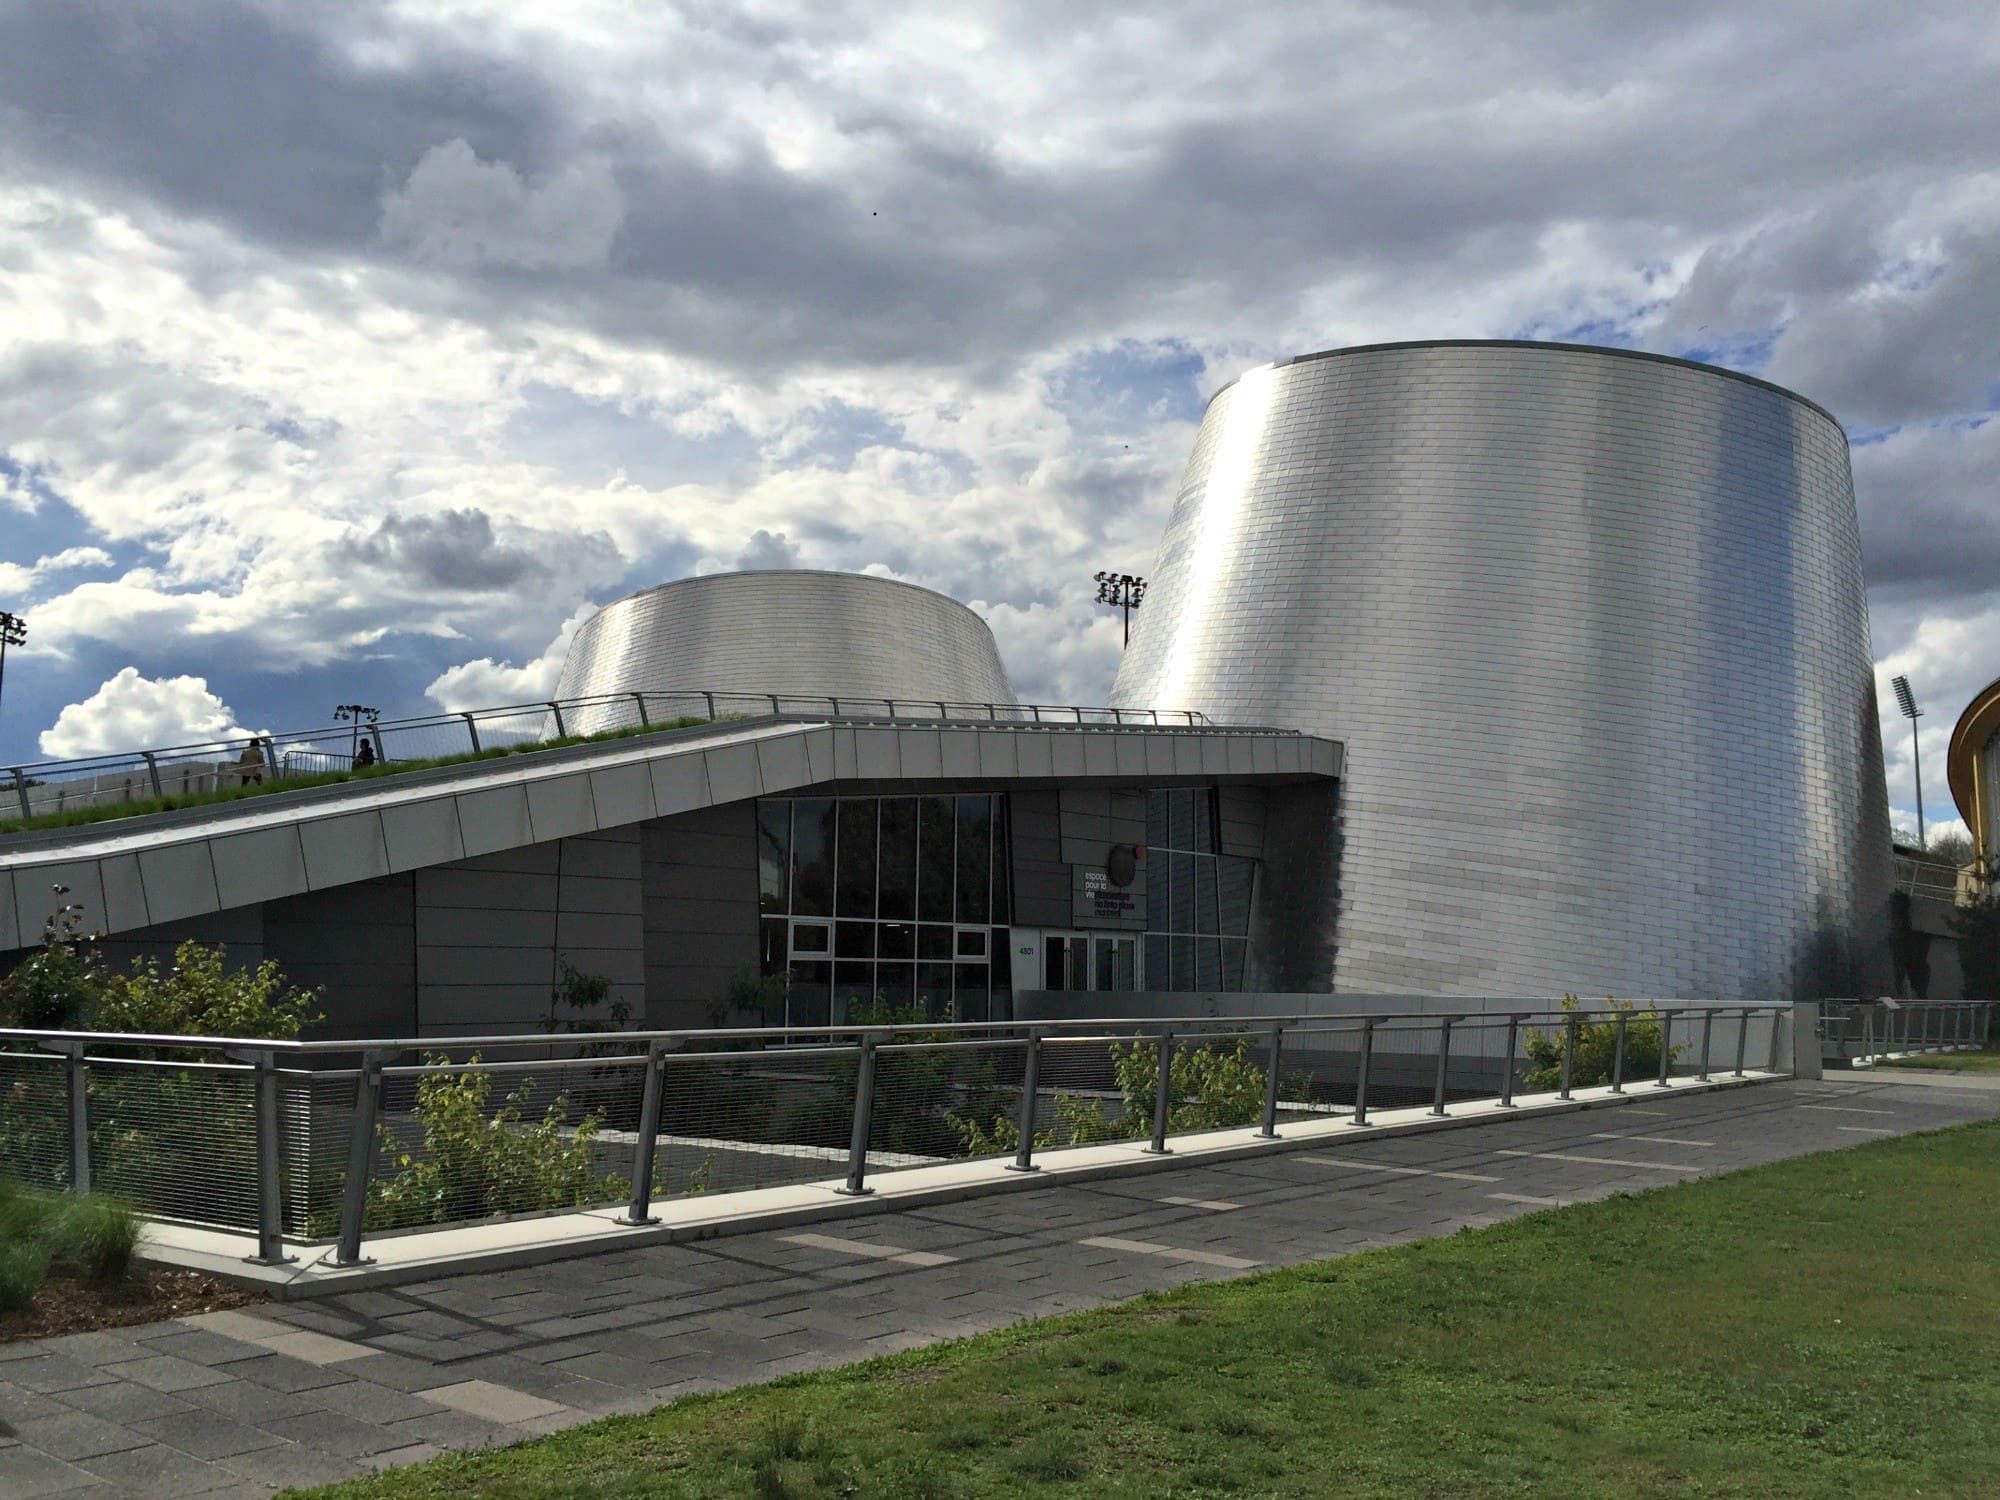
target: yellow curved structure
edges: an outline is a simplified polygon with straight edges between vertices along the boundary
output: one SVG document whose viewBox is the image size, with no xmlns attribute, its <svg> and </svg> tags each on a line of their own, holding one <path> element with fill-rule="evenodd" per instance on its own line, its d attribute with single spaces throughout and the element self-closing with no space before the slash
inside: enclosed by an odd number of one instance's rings
<svg viewBox="0 0 2000 1500">
<path fill-rule="evenodd" d="M 1977 693 L 1961 715 L 1953 731 L 1947 758 L 1948 779 L 1953 798 L 1971 833 L 1975 853 L 1974 871 L 1983 883 L 2000 873 L 2000 816 L 1996 816 L 1996 798 L 2000 798 L 2000 678 Z"/>
</svg>

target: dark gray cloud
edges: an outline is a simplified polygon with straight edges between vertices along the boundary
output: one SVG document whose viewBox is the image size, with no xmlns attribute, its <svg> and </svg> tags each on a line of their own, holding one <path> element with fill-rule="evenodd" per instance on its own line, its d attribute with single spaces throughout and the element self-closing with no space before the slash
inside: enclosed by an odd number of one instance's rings
<svg viewBox="0 0 2000 1500">
<path fill-rule="evenodd" d="M 224 3 L 143 8 L 27 4 L 0 13 L 0 97 L 9 101 L 4 143 L 47 171 L 86 174 L 267 238 L 405 254 L 408 237 L 377 241 L 385 195 L 401 190 L 424 155 L 462 139 L 478 162 L 545 183 L 584 163 L 613 175 L 624 210 L 604 264 L 461 264 L 410 295 L 489 321 L 556 316 L 748 370 L 819 362 L 996 364 L 996 374 L 1051 342 L 1207 304 L 1274 333 L 1294 325 L 1300 301 L 1333 280 L 1409 285 L 1518 274 L 1542 260 L 1552 225 L 1591 225 L 1613 254 L 1662 255 L 1857 193 L 1895 201 L 2000 137 L 2000 83 L 1991 66 L 1991 13 L 1983 7 L 1739 6 L 1716 2 L 1644 13 L 1625 6 L 1584 13 L 1475 4 L 1354 16 L 1319 5 L 1168 11 L 1152 19 L 1148 52 L 1120 42 L 1122 22 L 1022 7 L 985 16 L 996 57 L 1074 54 L 1100 76 L 1062 105 L 1105 144 L 1049 162 L 1021 158 L 977 111 L 941 112 L 933 89 L 866 91 L 811 65 L 815 45 L 867 50 L 876 24 L 866 7 L 834 7 L 784 22 L 704 13 L 659 66 L 716 70 L 751 108 L 762 90 L 794 100 L 853 148 L 841 164 L 804 172 L 775 161 L 746 113 L 664 120 L 606 105 L 558 48 L 540 57 L 482 49 L 479 25 L 408 27 L 364 7 L 268 11 Z M 1810 283 L 1823 244 L 1773 262 Z M 1149 110 L 1147 129 L 1120 128 L 1121 108 Z"/>
<path fill-rule="evenodd" d="M 400 66 L 363 67 L 321 35 L 238 0 L 157 0 L 142 7 L 85 0 L 81 3 L 0 5 L 0 139 L 13 159 L 132 191 L 176 210 L 223 219 L 251 234 L 289 244 L 356 246 L 374 237 L 385 183 L 405 177 L 425 148 L 460 137 L 482 155 L 537 169 L 556 147 L 558 109 L 544 82 L 495 58 L 433 41 Z M 363 34 L 374 24 L 365 8 L 343 6 L 339 19 Z"/>
<path fill-rule="evenodd" d="M 346 538 L 331 549 L 337 567 L 360 566 L 391 573 L 404 582 L 426 588 L 475 593 L 522 590 L 524 584 L 556 576 L 617 577 L 625 562 L 614 542 L 601 532 L 567 535 L 550 532 L 513 532 L 520 539 L 504 543 L 484 510 L 463 508 L 428 515 L 384 517 L 371 532 Z"/>
</svg>

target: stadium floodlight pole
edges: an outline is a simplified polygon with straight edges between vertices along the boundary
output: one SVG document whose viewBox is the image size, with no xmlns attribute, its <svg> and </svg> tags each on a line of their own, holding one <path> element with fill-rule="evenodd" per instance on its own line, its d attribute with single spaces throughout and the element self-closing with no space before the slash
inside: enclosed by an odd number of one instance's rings
<svg viewBox="0 0 2000 1500">
<path fill-rule="evenodd" d="M 379 709 L 359 704 L 344 704 L 335 706 L 334 717 L 337 722 L 351 722 L 350 766 L 358 754 L 360 728 L 363 722 L 373 724 L 379 717 Z"/>
<path fill-rule="evenodd" d="M 1919 826 L 1919 849 L 1927 846 L 1921 780 L 1921 764 L 1917 720 L 1924 713 L 1916 704 L 1907 676 L 1898 675 L 1891 680 L 1901 715 L 1910 720 L 1912 727 L 1915 785 Z"/>
<path fill-rule="evenodd" d="M 1098 585 L 1097 602 L 1122 609 L 1124 626 L 1123 633 L 1124 644 L 1129 647 L 1130 614 L 1140 606 L 1148 583 L 1143 577 L 1100 571 L 1094 575 Z"/>
<path fill-rule="evenodd" d="M 4 690 L 4 668 L 6 647 L 10 645 L 20 646 L 25 643 L 27 631 L 25 618 L 9 612 L 0 611 L 0 690 Z"/>
</svg>

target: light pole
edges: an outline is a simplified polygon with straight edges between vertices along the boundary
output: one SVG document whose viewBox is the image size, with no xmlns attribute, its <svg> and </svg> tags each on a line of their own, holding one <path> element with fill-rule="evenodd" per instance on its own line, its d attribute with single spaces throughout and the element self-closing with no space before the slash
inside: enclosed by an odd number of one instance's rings
<svg viewBox="0 0 2000 1500">
<path fill-rule="evenodd" d="M 379 709 L 359 704 L 343 704 L 335 706 L 334 717 L 337 722 L 351 722 L 350 768 L 358 755 L 360 729 L 363 722 L 373 724 L 379 717 Z"/>
<path fill-rule="evenodd" d="M 0 689 L 4 689 L 4 668 L 6 647 L 10 645 L 19 646 L 25 643 L 27 630 L 25 618 L 9 612 L 0 611 Z"/>
<path fill-rule="evenodd" d="M 1900 711 L 1912 724 L 1913 754 L 1917 807 L 1919 822 L 1919 849 L 1926 847 L 1925 825 L 1921 781 L 1920 747 L 1916 720 L 1922 716 L 1922 710 L 1917 707 L 1907 676 L 1898 675 L 1891 680 Z"/>
<path fill-rule="evenodd" d="M 1123 643 L 1129 647 L 1130 614 L 1140 606 L 1147 587 L 1146 579 L 1132 575 L 1100 571 L 1094 575 L 1098 585 L 1097 602 L 1123 609 Z"/>
</svg>

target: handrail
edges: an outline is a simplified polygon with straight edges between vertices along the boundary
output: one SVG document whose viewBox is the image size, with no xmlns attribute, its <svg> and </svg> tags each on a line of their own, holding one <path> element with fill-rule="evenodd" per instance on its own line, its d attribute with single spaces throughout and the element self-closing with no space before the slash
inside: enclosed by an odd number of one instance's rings
<svg viewBox="0 0 2000 1500">
<path fill-rule="evenodd" d="M 1616 1022 L 1619 1037 L 1604 1080 L 1613 1096 L 1638 1080 L 1627 1072 L 1626 1032 L 1634 1016 L 1659 1023 L 1655 1087 L 1671 1088 L 1669 1034 L 1675 1020 L 1700 1016 L 1697 1083 L 1726 1068 L 1731 1081 L 1778 1073 L 1790 1003 L 1774 1001 L 1663 1001 L 1566 1008 L 1547 998 L 1481 997 L 1479 1011 L 1460 1001 L 1442 1009 L 1221 1017 L 1075 1018 L 1026 1022 L 897 1022 L 805 1027 L 720 1027 L 665 1031 L 334 1040 L 267 1039 L 0 1028 L 0 1054 L 46 1056 L 49 1071 L 38 1082 L 15 1084 L 47 1116 L 39 1146 L 50 1185 L 87 1190 L 92 1180 L 92 1099 L 111 1100 L 122 1126 L 145 1127 L 158 1103 L 131 1093 L 130 1064 L 214 1070 L 214 1064 L 121 1056 L 135 1050 L 221 1054 L 249 1083 L 252 1111 L 232 1117 L 255 1127 L 254 1165 L 236 1143 L 234 1186 L 213 1144 L 154 1162 L 170 1186 L 144 1188 L 155 1210 L 196 1222 L 257 1229 L 257 1261 L 271 1265 L 286 1259 L 287 1170 L 338 1189 L 338 1208 L 323 1195 L 319 1223 L 334 1226 L 333 1266 L 360 1265 L 382 1121 L 422 1112 L 421 1076 L 435 1073 L 522 1076 L 522 1090 L 545 1068 L 581 1067 L 600 1089 L 610 1076 L 622 1079 L 624 1107 L 637 1109 L 637 1131 L 620 1126 L 603 1144 L 632 1154 L 625 1224 L 650 1223 L 653 1195 L 664 1183 L 655 1153 L 674 1136 L 705 1065 L 751 1064 L 775 1080 L 793 1058 L 834 1059 L 851 1119 L 827 1124 L 849 1127 L 843 1194 L 867 1195 L 871 1170 L 909 1164 L 891 1150 L 870 1156 L 877 1075 L 909 1051 L 988 1055 L 1001 1047 L 1021 1050 L 1017 1126 L 1011 1171 L 1034 1171 L 1037 1149 L 1038 1057 L 1050 1043 L 1144 1044 L 1157 1055 L 1149 1109 L 1123 1118 L 1125 1140 L 1149 1139 L 1148 1154 L 1171 1154 L 1170 1138 L 1207 1125 L 1175 1124 L 1173 1110 L 1188 1086 L 1175 1080 L 1179 1050 L 1220 1041 L 1262 1039 L 1269 1050 L 1263 1071 L 1260 1140 L 1275 1140 L 1285 1075 L 1278 1059 L 1290 1032 L 1297 1057 L 1329 1056 L 1323 1037 L 1354 1038 L 1350 1128 L 1368 1128 L 1371 1097 L 1379 1110 L 1415 1088 L 1392 1075 L 1422 1057 L 1428 1114 L 1442 1118 L 1453 1106 L 1454 1035 L 1505 1030 L 1499 1107 L 1517 1108 L 1518 1043 L 1523 1024 L 1543 1023 L 1560 1042 L 1560 1101 L 1598 1081 L 1578 1074 L 1578 1037 L 1585 1021 Z M 285 1112 L 281 1090 L 332 1084 L 353 1099 L 343 1132 L 315 1146 L 317 1108 Z M 766 1140 L 812 1147 L 808 1160 L 832 1162 L 839 1148 L 826 1140 L 763 1136 L 754 1125 L 738 1144 L 753 1152 Z M 1768 1061 L 1752 1062 L 1748 1048 L 1752 1023 L 1768 1021 Z M 345 1167 L 336 1178 L 319 1178 L 315 1166 L 344 1144 Z M 254 1173 L 254 1215 L 224 1200 L 249 1186 Z M 500 1058 L 480 1054 L 519 1047 L 548 1052 L 537 1059 Z M 1466 1058 L 1485 1074 L 1492 1048 L 1483 1041 Z M 288 1201 L 301 1224 L 313 1221 L 293 1189 Z M 1716 1056 L 1715 1021 L 1734 1031 L 1721 1039 L 1729 1057 Z M 285 1068 L 337 1053 L 331 1067 Z M 885 1081 L 891 1110 L 911 1106 Z M 566 1150 L 595 1139 L 579 1127 Z M 1389 1043 L 1406 1026 L 1414 1046 Z M 456 1221 L 479 1218 L 474 1199 Z M 691 1051 L 691 1044 L 718 1041 L 733 1045 Z M 418 1063 L 391 1066 L 409 1052 L 421 1055 Z"/>
<path fill-rule="evenodd" d="M 627 729 L 645 730 L 678 720 L 690 723 L 810 718 L 846 723 L 970 723 L 1059 730 L 1176 729 L 1299 735 L 1295 728 L 1218 725 L 1199 711 L 738 692 L 700 688 L 617 692 L 271 733 L 222 737 L 184 744 L 0 766 L 0 820 L 25 821 L 67 810 L 175 795 L 195 795 L 355 770 L 362 745 L 374 764 L 472 757 Z"/>
<path fill-rule="evenodd" d="M 1548 1001 L 1485 1011 L 1370 1010 L 1336 1014 L 1293 1012 L 1220 1017 L 1095 1017 L 977 1022 L 920 1021 L 819 1026 L 721 1027 L 675 1029 L 337 1039 L 269 1039 L 0 1027 L 0 1049 L 12 1040 L 38 1047 L 80 1043 L 103 1047 L 276 1052 L 292 1055 L 458 1051 L 502 1047 L 601 1047 L 617 1043 L 635 1048 L 708 1041 L 848 1041 L 920 1033 L 971 1037 L 991 1033 L 1021 1034 L 1031 1027 L 1049 1040 L 1061 1033 L 1087 1031 L 1093 1040 L 1150 1034 L 1167 1027 L 1179 1034 L 1245 1032 L 1280 1026 L 1307 1031 L 1347 1030 L 1398 1022 L 1434 1024 L 1447 1013 L 1458 1026 L 1553 1021 L 1623 1014 L 1642 1019 L 1651 1014 L 1680 1016 L 1747 1009 L 1758 1012 L 1787 1008 L 1784 1002 L 1764 1000 L 1654 1002 L 1645 1010 L 1598 1006 L 1565 1009 Z M 1977 1008 L 1979 1002 L 1936 1002 L 1941 1005 Z"/>
</svg>

